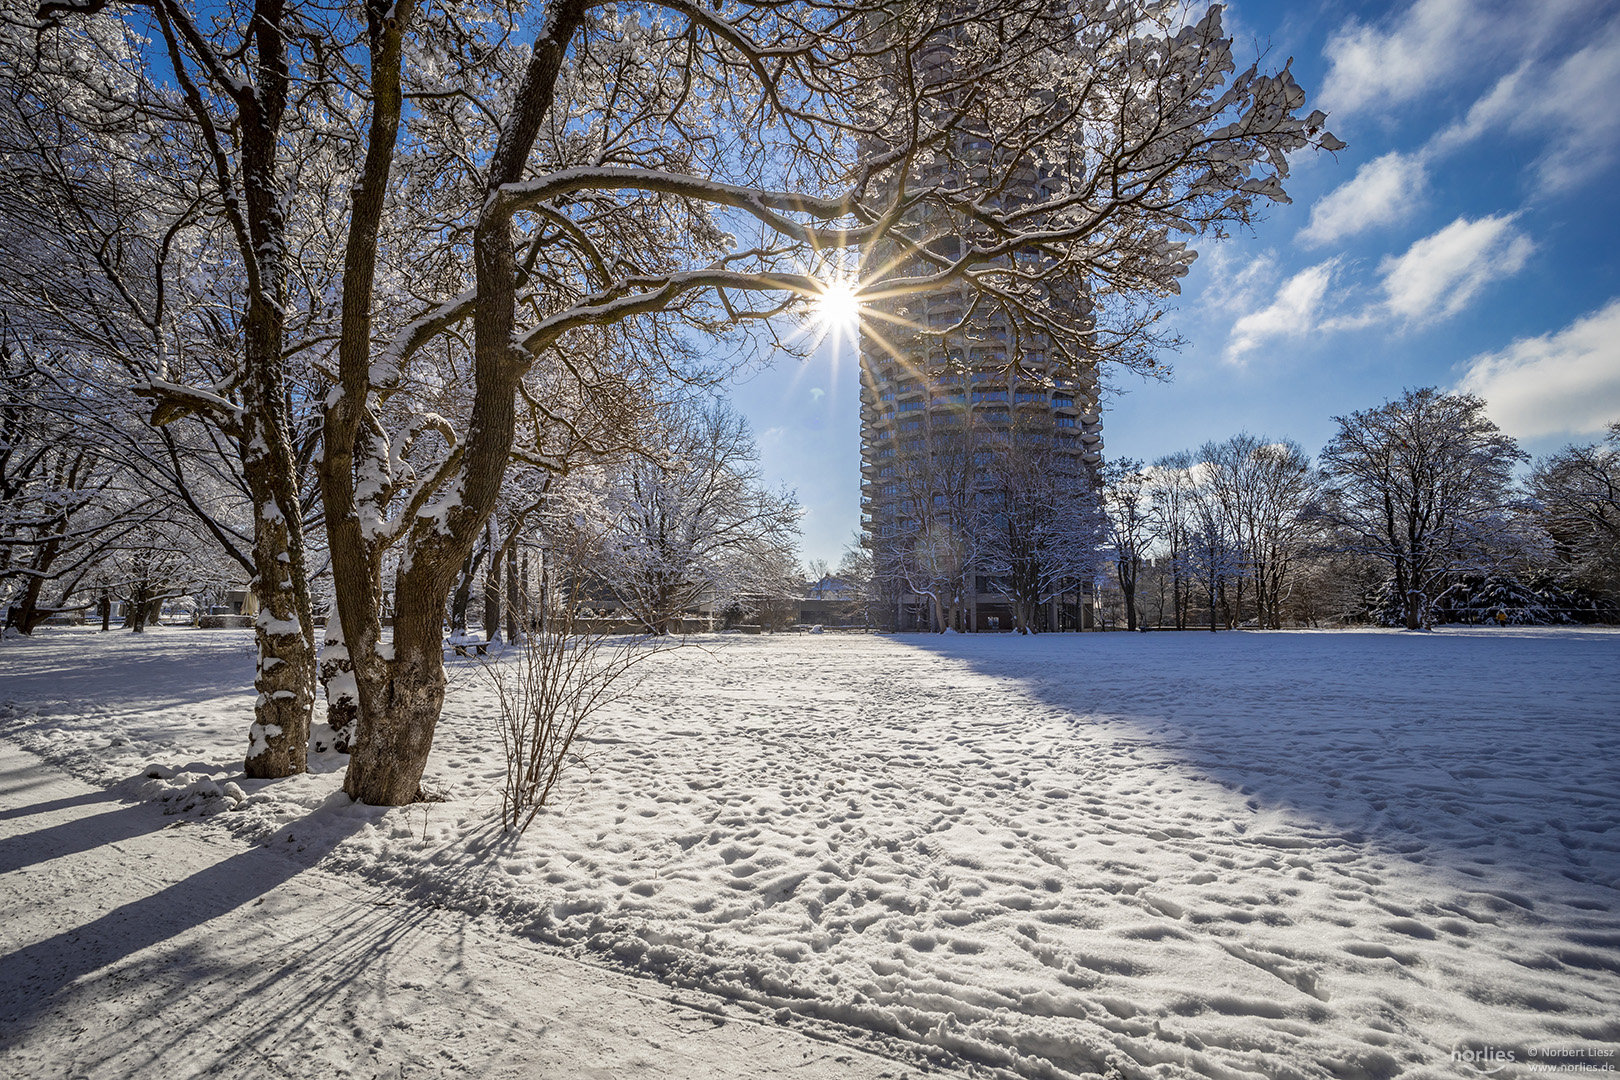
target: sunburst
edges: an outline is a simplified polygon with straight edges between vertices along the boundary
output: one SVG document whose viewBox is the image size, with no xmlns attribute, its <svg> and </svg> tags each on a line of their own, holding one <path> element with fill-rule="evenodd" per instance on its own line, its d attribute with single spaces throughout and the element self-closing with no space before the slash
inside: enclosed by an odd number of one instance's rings
<svg viewBox="0 0 1620 1080">
<path fill-rule="evenodd" d="M 849 278 L 836 278 L 825 283 L 820 293 L 814 300 L 817 320 L 826 332 L 854 334 L 859 329 L 863 308 L 856 282 Z"/>
</svg>

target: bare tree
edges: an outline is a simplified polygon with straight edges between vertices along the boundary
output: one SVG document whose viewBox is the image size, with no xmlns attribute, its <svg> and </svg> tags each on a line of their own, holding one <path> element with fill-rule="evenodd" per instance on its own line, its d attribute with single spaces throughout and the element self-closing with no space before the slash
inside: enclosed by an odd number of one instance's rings
<svg viewBox="0 0 1620 1080">
<path fill-rule="evenodd" d="M 800 510 L 792 493 L 771 491 L 763 485 L 756 463 L 757 453 L 746 420 L 721 401 L 690 403 L 670 411 L 663 427 L 665 450 L 653 457 L 634 456 L 620 464 L 597 469 L 594 514 L 601 533 L 598 558 L 589 570 L 651 634 L 670 634 L 685 611 L 704 601 L 716 607 L 760 602 L 783 594 L 797 570 L 795 548 Z"/>
<path fill-rule="evenodd" d="M 1569 446 L 1537 462 L 1529 481 L 1530 491 L 1541 518 L 1560 553 L 1582 577 L 1598 587 L 1613 590 L 1620 586 L 1620 421 L 1610 425 L 1605 442 Z"/>
<path fill-rule="evenodd" d="M 1209 630 L 1214 633 L 1223 611 L 1228 626 L 1233 626 L 1234 618 L 1228 592 L 1234 581 L 1241 579 L 1244 569 L 1243 554 L 1227 529 L 1219 509 L 1219 504 L 1207 486 L 1196 489 L 1192 501 L 1192 528 L 1187 537 L 1185 562 L 1192 579 L 1202 586 L 1209 609 Z"/>
<path fill-rule="evenodd" d="M 573 746 L 584 725 L 601 709 L 624 697 L 633 689 L 632 668 L 660 650 L 643 639 L 623 639 L 610 643 L 602 633 L 588 630 L 575 593 L 554 609 L 544 631 L 526 636 L 511 655 L 487 663 L 485 670 L 496 690 L 501 712 L 500 726 L 506 763 L 501 819 L 507 829 L 522 833 L 547 804 L 567 769 L 579 761 Z"/>
<path fill-rule="evenodd" d="M 1106 537 L 1123 597 L 1128 631 L 1136 631 L 1138 620 L 1137 589 L 1143 563 L 1157 536 L 1156 524 L 1149 493 L 1150 476 L 1139 459 L 1122 459 L 1110 463 L 1105 469 L 1100 493 L 1105 514 Z"/>
<path fill-rule="evenodd" d="M 1149 472 L 1148 494 L 1162 562 L 1161 576 L 1168 578 L 1174 623 L 1177 629 L 1187 629 L 1189 616 L 1191 580 L 1190 563 L 1191 536 L 1195 528 L 1193 521 L 1193 496 L 1197 485 L 1194 459 L 1190 452 L 1181 451 L 1157 459 Z"/>
<path fill-rule="evenodd" d="M 1339 430 L 1321 454 L 1328 483 L 1319 518 L 1337 532 L 1337 548 L 1376 559 L 1388 567 L 1408 630 L 1430 625 L 1430 606 L 1450 576 L 1465 571 L 1484 573 L 1520 550 L 1522 537 L 1513 517 L 1518 508 L 1512 487 L 1512 467 L 1527 456 L 1485 416 L 1485 401 L 1469 394 L 1442 394 L 1432 387 L 1410 390 L 1380 407 L 1335 418 Z"/>
<path fill-rule="evenodd" d="M 93 294 L 84 312 L 107 354 L 128 376 L 131 389 L 155 402 L 151 421 L 158 426 L 192 415 L 203 415 L 234 446 L 251 502 L 253 588 L 259 599 L 257 701 L 246 766 L 249 776 L 282 776 L 303 770 L 316 671 L 291 390 L 287 377 L 287 321 L 292 292 L 287 220 L 290 202 L 284 155 L 294 53 L 310 35 L 287 0 L 269 0 L 200 14 L 177 3 L 137 4 L 44 0 L 36 23 L 14 11 L 5 21 L 8 59 L 29 75 L 27 94 L 10 101 L 11 130 L 30 134 L 26 169 L 44 218 L 41 240 L 93 238 L 77 281 L 53 274 L 52 283 L 67 286 L 44 305 L 62 313 L 75 290 Z M 212 263 L 219 273 L 211 287 L 228 314 L 222 323 L 214 311 L 213 336 L 231 339 L 212 378 L 206 378 L 177 350 L 172 304 L 200 267 L 178 265 L 191 259 Z M 223 258 L 201 259 L 203 247 L 221 241 L 229 247 L 229 271 Z M 209 333 L 187 322 L 181 340 L 207 340 Z M 118 171 L 85 166 L 104 159 L 120 163 Z"/>
<path fill-rule="evenodd" d="M 1041 445 L 1042 436 L 1022 434 L 1023 441 L 994 450 L 986 476 L 993 481 L 979 491 L 977 526 L 982 535 L 978 565 L 987 575 L 993 591 L 1003 594 L 1013 609 L 1015 627 L 1020 634 L 1034 633 L 1040 625 L 1036 612 L 1062 594 L 1078 591 L 1097 576 L 1107 526 L 1095 478 L 1080 460 Z"/>
<path fill-rule="evenodd" d="M 6 624 L 27 635 L 51 615 L 85 609 L 90 603 L 74 596 L 94 581 L 106 580 L 97 571 L 137 531 L 162 518 L 170 507 L 153 498 L 138 473 L 120 468 L 121 462 L 82 420 L 84 408 L 96 398 L 68 394 L 25 347 L 25 343 L 0 330 L 0 516 L 0 607 L 4 607 Z"/>
<path fill-rule="evenodd" d="M 1249 569 L 1254 584 L 1257 616 L 1261 625 L 1275 629 L 1282 626 L 1283 611 L 1301 561 L 1318 543 L 1321 531 L 1312 514 L 1320 493 L 1321 475 L 1313 468 L 1308 455 L 1293 441 L 1274 442 L 1262 439 L 1247 459 L 1253 494 L 1243 526 Z"/>
<path fill-rule="evenodd" d="M 880 584 L 874 569 L 874 558 L 870 548 L 862 545 L 859 533 L 843 552 L 835 574 L 848 596 L 848 611 L 850 616 L 859 619 L 859 624 L 868 627 L 882 626 L 893 609 L 893 602 L 880 591 Z"/>
<path fill-rule="evenodd" d="M 967 609 L 976 591 L 974 579 L 979 561 L 978 546 L 984 535 L 980 528 L 977 485 L 979 445 L 984 434 L 966 426 L 964 412 L 938 413 L 918 411 L 918 418 L 901 424 L 903 454 L 880 468 L 879 485 L 892 486 L 894 517 L 883 524 L 891 531 L 880 546 L 879 572 L 886 578 L 902 583 L 907 592 L 928 602 L 928 623 L 935 632 L 965 629 L 971 617 Z"/>
<path fill-rule="evenodd" d="M 1280 627 L 1282 601 L 1294 566 L 1316 526 L 1307 514 L 1316 499 L 1319 480 L 1305 452 L 1292 441 L 1276 442 L 1244 432 L 1218 443 L 1206 443 L 1196 454 L 1200 467 L 1199 479 L 1218 509 L 1221 527 L 1241 556 L 1241 571 L 1230 579 L 1232 593 L 1228 623 L 1233 626 L 1242 621 L 1242 599 L 1245 583 L 1253 585 L 1256 620 L 1262 627 Z"/>
</svg>

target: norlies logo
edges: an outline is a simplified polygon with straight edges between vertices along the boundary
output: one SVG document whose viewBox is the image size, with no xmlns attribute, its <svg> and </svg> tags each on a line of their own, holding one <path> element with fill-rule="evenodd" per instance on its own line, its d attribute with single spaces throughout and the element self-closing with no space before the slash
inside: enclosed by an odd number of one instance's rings
<svg viewBox="0 0 1620 1080">
<path fill-rule="evenodd" d="M 1452 1061 L 1474 1064 L 1481 1072 L 1494 1073 L 1516 1060 L 1516 1053 L 1511 1050 L 1505 1050 L 1488 1045 L 1475 1049 L 1452 1049 Z"/>
</svg>

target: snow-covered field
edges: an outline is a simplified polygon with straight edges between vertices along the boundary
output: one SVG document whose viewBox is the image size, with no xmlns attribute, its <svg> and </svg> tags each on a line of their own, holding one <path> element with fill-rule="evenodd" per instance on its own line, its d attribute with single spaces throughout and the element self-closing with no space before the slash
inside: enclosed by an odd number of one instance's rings
<svg viewBox="0 0 1620 1080">
<path fill-rule="evenodd" d="M 318 754 L 312 775 L 266 784 L 241 779 L 253 660 L 249 632 L 164 630 L 141 636 L 58 630 L 0 647 L 0 735 L 77 775 L 212 821 L 349 878 L 486 916 L 593 963 L 717 993 L 757 1016 L 910 1058 L 1025 1076 L 1356 1077 L 1518 1075 L 1535 1047 L 1620 1069 L 1620 634 L 1597 630 L 899 637 L 824 634 L 713 638 L 648 659 L 637 693 L 599 718 L 560 802 L 516 842 L 494 827 L 503 766 L 492 695 L 476 660 L 458 660 L 427 783 L 448 801 L 388 811 L 350 805 L 339 791 L 343 758 Z"/>
</svg>

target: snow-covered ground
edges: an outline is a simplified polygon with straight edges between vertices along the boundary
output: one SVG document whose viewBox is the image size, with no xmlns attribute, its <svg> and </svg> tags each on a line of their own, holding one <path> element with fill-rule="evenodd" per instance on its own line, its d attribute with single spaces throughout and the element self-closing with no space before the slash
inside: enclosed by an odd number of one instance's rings
<svg viewBox="0 0 1620 1080">
<path fill-rule="evenodd" d="M 387 811 L 351 805 L 339 791 L 343 758 L 319 754 L 312 775 L 266 784 L 239 777 L 252 691 L 248 632 L 165 630 L 139 637 L 63 630 L 0 646 L 0 735 L 85 779 L 201 817 L 369 887 L 466 911 L 595 964 L 723 995 L 742 1013 L 918 1060 L 1030 1076 L 1375 1077 L 1521 1074 L 1534 1048 L 1587 1054 L 1536 1060 L 1620 1066 L 1620 634 L 1597 630 L 889 637 L 835 634 L 713 638 L 648 659 L 635 696 L 600 716 L 560 802 L 516 842 L 493 826 L 503 769 L 492 695 L 476 660 L 458 660 L 427 783 L 448 801 Z"/>
</svg>

